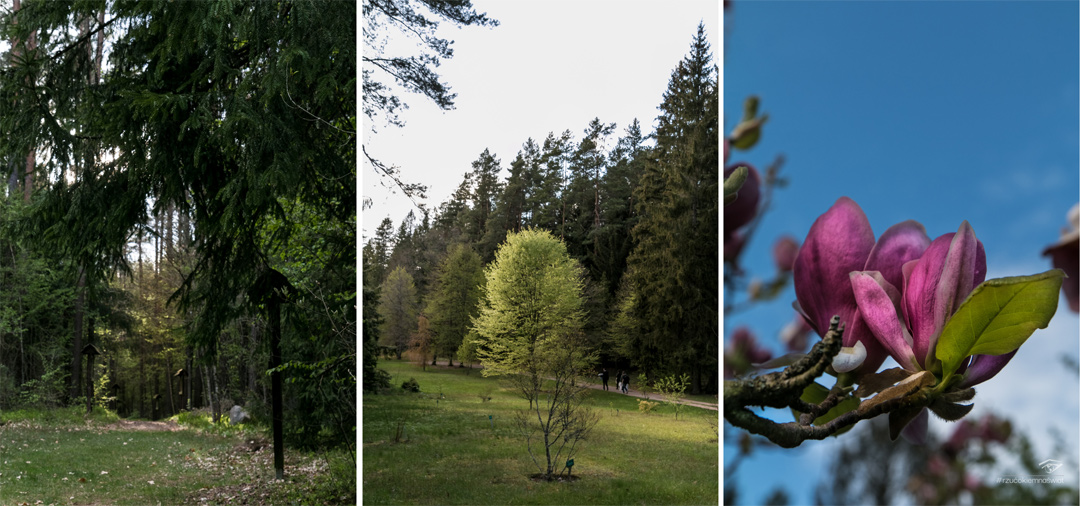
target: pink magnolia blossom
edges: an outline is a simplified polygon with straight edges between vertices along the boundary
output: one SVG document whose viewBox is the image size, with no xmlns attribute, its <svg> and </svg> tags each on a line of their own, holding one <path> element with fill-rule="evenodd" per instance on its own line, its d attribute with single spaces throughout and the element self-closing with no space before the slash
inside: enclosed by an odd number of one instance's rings
<svg viewBox="0 0 1080 506">
<path fill-rule="evenodd" d="M 768 362 L 772 357 L 772 352 L 766 348 L 760 346 L 751 330 L 743 325 L 733 331 L 730 344 L 724 354 L 724 369 L 725 377 L 732 378 L 746 373 L 754 369 L 753 364 Z"/>
<path fill-rule="evenodd" d="M 1062 288 L 1070 308 L 1074 312 L 1080 312 L 1080 204 L 1076 204 L 1068 213 L 1070 227 L 1063 230 L 1062 234 L 1058 242 L 1042 251 L 1044 256 L 1050 256 L 1054 267 L 1062 269 L 1068 277 L 1062 282 Z"/>
<path fill-rule="evenodd" d="M 781 235 L 774 243 L 772 251 L 774 262 L 778 270 L 785 272 L 791 271 L 799 249 L 799 245 L 795 238 L 788 235 Z"/>
<path fill-rule="evenodd" d="M 854 274 L 869 273 L 894 287 L 902 283 L 902 265 L 918 258 L 930 243 L 924 228 L 915 221 L 901 222 L 891 227 L 876 241 L 869 222 L 861 208 L 850 198 L 840 197 L 830 209 L 816 219 L 798 252 L 793 268 L 793 273 L 798 309 L 817 333 L 823 336 L 833 315 L 838 315 L 846 327 L 843 337 L 843 347 L 853 348 L 860 342 L 865 349 L 865 357 L 855 370 L 858 374 L 875 372 L 884 360 L 886 351 L 867 325 L 857 303 L 853 280 Z"/>
</svg>

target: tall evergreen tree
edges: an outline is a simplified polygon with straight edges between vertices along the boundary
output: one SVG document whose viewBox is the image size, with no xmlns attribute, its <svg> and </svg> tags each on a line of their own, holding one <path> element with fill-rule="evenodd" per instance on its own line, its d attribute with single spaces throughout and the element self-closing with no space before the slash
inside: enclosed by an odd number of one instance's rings
<svg viewBox="0 0 1080 506">
<path fill-rule="evenodd" d="M 380 330 L 380 344 L 394 347 L 398 360 L 408 347 L 411 338 L 417 327 L 418 306 L 416 289 L 411 275 L 399 266 L 391 272 L 380 288 L 381 293 L 378 312 L 382 320 L 382 326 Z"/>
<path fill-rule="evenodd" d="M 574 151 L 569 157 L 568 169 L 569 174 L 565 195 L 563 199 L 566 204 L 565 217 L 565 232 L 569 253 L 578 258 L 593 275 L 597 275 L 593 259 L 598 253 L 595 242 L 595 235 L 603 223 L 601 211 L 601 183 L 607 162 L 603 144 L 607 136 L 615 130 L 615 124 L 605 124 L 595 117 L 584 131 L 584 136 Z"/>
<path fill-rule="evenodd" d="M 490 222 L 495 216 L 497 200 L 502 192 L 503 185 L 499 178 L 501 170 L 500 161 L 486 148 L 473 163 L 470 178 L 473 184 L 471 195 L 471 208 L 468 213 L 467 228 L 467 239 L 470 243 L 475 244 L 482 257 L 489 259 L 493 256 L 495 248 L 498 244 L 489 244 L 484 241 Z"/>
<path fill-rule="evenodd" d="M 449 357 L 451 366 L 458 349 L 469 330 L 472 318 L 476 316 L 484 278 L 480 257 L 467 245 L 459 243 L 453 245 L 437 269 L 437 278 L 431 294 L 428 296 L 425 311 L 429 319 L 434 338 L 436 355 Z"/>
<path fill-rule="evenodd" d="M 527 213 L 531 218 L 531 226 L 551 231 L 559 238 L 563 235 L 562 219 L 564 210 L 563 191 L 565 176 L 564 171 L 572 137 L 571 131 L 567 130 L 557 137 L 553 132 L 548 134 L 542 145 L 537 163 L 529 173 L 529 182 L 534 191 L 526 200 Z"/>
<path fill-rule="evenodd" d="M 636 118 L 626 130 L 626 134 L 619 139 L 609 156 L 609 165 L 601 181 L 600 210 L 603 220 L 594 240 L 594 253 L 592 259 L 597 279 L 606 281 L 606 288 L 609 294 L 615 295 L 627 266 L 626 262 L 632 248 L 631 232 L 637 221 L 633 197 L 644 169 L 646 159 L 649 155 L 648 148 L 642 144 L 644 140 Z"/>
<path fill-rule="evenodd" d="M 393 240 L 393 223 L 390 218 L 386 216 L 380 224 L 374 235 L 364 247 L 365 253 L 370 260 L 363 273 L 365 285 L 375 288 L 382 284 L 386 274 L 387 265 L 394 245 Z"/>
<path fill-rule="evenodd" d="M 672 366 L 691 373 L 693 394 L 718 387 L 717 347 L 718 323 L 718 181 L 719 163 L 718 96 L 717 71 L 702 24 L 698 28 L 689 53 L 673 72 L 662 103 L 656 134 L 656 145 L 638 193 L 640 220 L 633 232 L 635 248 L 629 260 L 636 301 L 635 313 L 643 325 L 644 338 L 664 350 L 673 360 Z"/>
</svg>

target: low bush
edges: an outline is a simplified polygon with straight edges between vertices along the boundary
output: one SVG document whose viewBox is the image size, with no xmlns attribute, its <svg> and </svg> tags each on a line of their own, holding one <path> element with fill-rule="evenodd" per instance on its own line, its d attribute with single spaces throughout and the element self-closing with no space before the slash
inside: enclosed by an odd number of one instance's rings
<svg viewBox="0 0 1080 506">
<path fill-rule="evenodd" d="M 410 379 L 402 383 L 402 389 L 407 392 L 420 392 L 420 388 L 415 378 L 410 378 Z"/>
</svg>

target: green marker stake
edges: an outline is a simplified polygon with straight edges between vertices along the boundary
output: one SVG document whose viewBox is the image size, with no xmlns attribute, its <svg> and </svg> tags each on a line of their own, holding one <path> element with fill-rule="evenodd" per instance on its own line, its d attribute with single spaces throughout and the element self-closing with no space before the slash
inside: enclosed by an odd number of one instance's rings
<svg viewBox="0 0 1080 506">
<path fill-rule="evenodd" d="M 489 421 L 491 425 L 492 431 L 493 429 L 493 415 L 489 415 Z"/>
<path fill-rule="evenodd" d="M 572 475 L 572 468 L 574 464 L 574 460 L 572 459 L 568 459 L 566 463 L 566 466 L 568 470 L 568 476 Z"/>
</svg>

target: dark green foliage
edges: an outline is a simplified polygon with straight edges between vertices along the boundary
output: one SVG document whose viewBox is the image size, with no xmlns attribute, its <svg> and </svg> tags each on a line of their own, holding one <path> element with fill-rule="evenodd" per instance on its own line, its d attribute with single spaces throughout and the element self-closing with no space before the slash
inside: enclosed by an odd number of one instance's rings
<svg viewBox="0 0 1080 506">
<path fill-rule="evenodd" d="M 415 378 L 411 378 L 402 383 L 401 387 L 404 391 L 409 392 L 413 392 L 417 393 L 421 391 L 418 383 Z"/>
<path fill-rule="evenodd" d="M 17 40 L 18 62 L 0 72 L 0 94 L 6 107 L 0 118 L 0 161 L 19 160 L 32 148 L 39 152 L 36 192 L 26 213 L 5 222 L 0 243 L 18 258 L 17 274 L 54 283 L 62 304 L 49 310 L 52 320 L 0 335 L 0 396 L 26 363 L 41 378 L 49 365 L 72 360 L 53 351 L 34 366 L 30 351 L 7 363 L 11 344 L 33 344 L 34 351 L 67 350 L 84 338 L 105 349 L 104 366 L 118 387 L 125 414 L 146 416 L 176 411 L 181 387 L 196 404 L 251 403 L 253 412 L 269 402 L 266 394 L 272 301 L 282 303 L 281 352 L 290 443 L 351 442 L 355 417 L 356 305 L 356 3 L 305 1 L 270 3 L 246 1 L 198 2 L 29 2 L 0 19 L 0 37 Z M 393 243 L 383 233 L 369 254 L 375 267 L 385 269 Z M 108 35 L 106 74 L 100 75 L 94 51 L 98 32 Z M 32 267 L 38 257 L 47 259 L 56 279 Z M 146 238 L 156 245 L 154 259 L 141 257 Z M 46 336 L 39 342 L 9 340 L 9 335 Z M 23 44 L 36 35 L 36 51 Z M 12 305 L 0 299 L 0 315 Z M 190 375 L 182 388 L 180 368 Z"/>
<path fill-rule="evenodd" d="M 702 26 L 700 25 L 690 53 L 673 72 L 663 102 L 655 136 L 657 141 L 636 192 L 639 222 L 632 231 L 635 248 L 628 261 L 632 289 L 637 296 L 632 311 L 642 326 L 642 337 L 647 344 L 663 350 L 671 362 L 666 366 L 690 372 L 692 393 L 716 390 L 718 378 L 716 336 L 718 332 L 718 227 L 719 217 L 718 96 L 717 73 Z"/>
<path fill-rule="evenodd" d="M 434 338 L 436 355 L 449 357 L 451 364 L 456 354 L 471 326 L 471 319 L 476 316 L 484 281 L 484 277 L 479 256 L 468 246 L 461 244 L 454 244 L 438 267 L 436 284 L 429 295 L 425 312 L 429 319 Z"/>
</svg>

